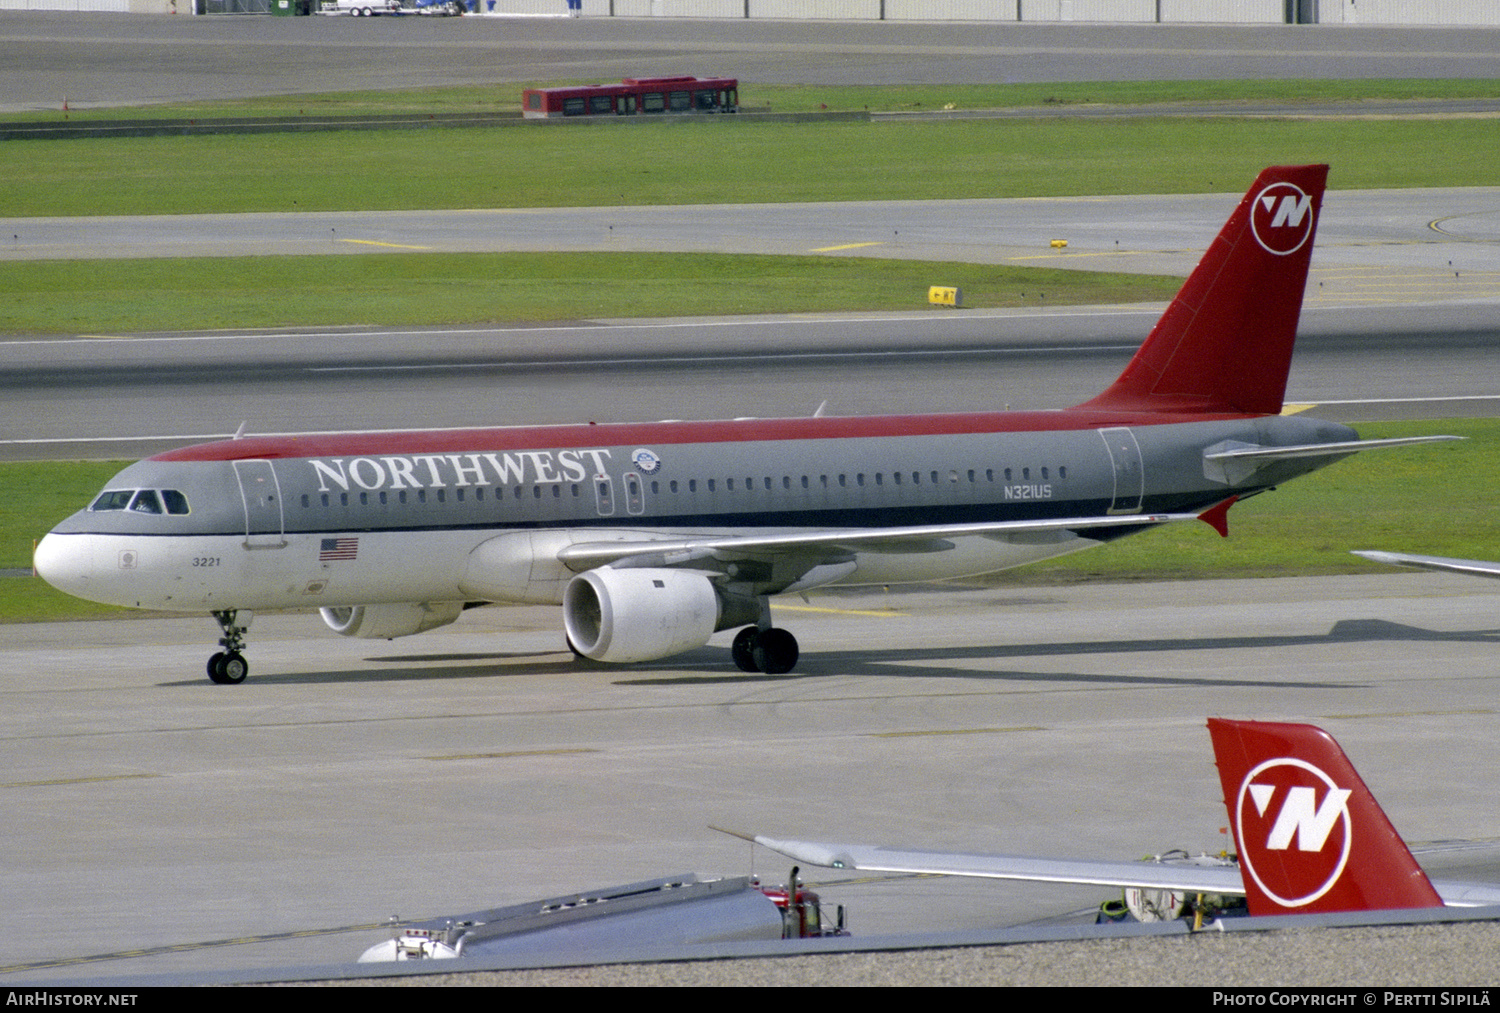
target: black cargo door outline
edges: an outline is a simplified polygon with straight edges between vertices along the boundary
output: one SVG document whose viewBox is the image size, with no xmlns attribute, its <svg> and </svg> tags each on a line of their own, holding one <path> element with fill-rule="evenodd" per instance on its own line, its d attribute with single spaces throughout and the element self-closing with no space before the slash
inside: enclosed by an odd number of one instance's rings
<svg viewBox="0 0 1500 1013">
<path fill-rule="evenodd" d="M 1141 452 L 1135 436 L 1129 428 L 1120 427 L 1097 430 L 1104 443 L 1111 462 L 1113 483 L 1112 501 L 1107 513 L 1112 514 L 1124 514 L 1139 513 L 1142 508 L 1144 489 L 1144 470 Z"/>
<path fill-rule="evenodd" d="M 270 460 L 239 460 L 232 463 L 239 486 L 245 513 L 246 534 L 244 547 L 248 549 L 282 548 L 288 544 L 284 536 L 284 516 L 279 484 Z"/>
</svg>

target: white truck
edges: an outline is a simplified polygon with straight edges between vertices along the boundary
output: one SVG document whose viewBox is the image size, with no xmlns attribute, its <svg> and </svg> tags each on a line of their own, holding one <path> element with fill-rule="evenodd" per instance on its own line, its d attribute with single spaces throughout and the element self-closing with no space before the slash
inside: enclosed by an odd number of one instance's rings
<svg viewBox="0 0 1500 1013">
<path fill-rule="evenodd" d="M 359 17 L 368 17 L 377 15 L 398 13 L 401 8 L 400 0 L 327 0 L 322 5 L 319 13 L 326 15 L 345 15 Z"/>
<path fill-rule="evenodd" d="M 318 13 L 329 16 L 346 16 L 366 17 L 378 15 L 461 15 L 464 11 L 463 4 L 458 0 L 410 0 L 405 3 L 401 0 L 324 0 Z"/>
</svg>

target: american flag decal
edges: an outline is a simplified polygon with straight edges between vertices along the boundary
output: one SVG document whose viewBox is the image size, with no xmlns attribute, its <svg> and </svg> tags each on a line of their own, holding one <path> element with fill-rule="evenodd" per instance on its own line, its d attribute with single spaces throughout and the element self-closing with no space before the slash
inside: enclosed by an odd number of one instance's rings
<svg viewBox="0 0 1500 1013">
<path fill-rule="evenodd" d="M 321 540 L 321 546 L 319 556 L 319 561 L 353 560 L 357 557 L 358 538 L 350 537 L 326 538 Z"/>
</svg>

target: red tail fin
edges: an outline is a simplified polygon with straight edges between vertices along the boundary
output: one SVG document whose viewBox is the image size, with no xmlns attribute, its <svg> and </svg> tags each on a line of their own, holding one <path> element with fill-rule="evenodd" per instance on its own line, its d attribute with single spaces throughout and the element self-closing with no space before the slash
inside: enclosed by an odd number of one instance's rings
<svg viewBox="0 0 1500 1013">
<path fill-rule="evenodd" d="M 1209 719 L 1208 723 L 1252 915 L 1369 910 L 1442 906 L 1442 901 L 1337 743 L 1325 732 L 1313 726 Z"/>
<path fill-rule="evenodd" d="M 1123 373 L 1109 389 L 1080 407 L 1106 410 L 1272 414 L 1280 413 L 1328 169 L 1326 165 L 1266 168 L 1257 178 L 1208 251 Z"/>
</svg>

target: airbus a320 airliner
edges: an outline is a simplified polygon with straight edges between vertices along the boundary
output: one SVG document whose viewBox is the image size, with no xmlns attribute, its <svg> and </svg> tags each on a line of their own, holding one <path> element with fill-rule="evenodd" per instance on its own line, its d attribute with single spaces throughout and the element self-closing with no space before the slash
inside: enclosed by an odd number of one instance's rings
<svg viewBox="0 0 1500 1013">
<path fill-rule="evenodd" d="M 36 571 L 51 585 L 81 598 L 139 608 L 212 612 L 223 632 L 207 673 L 217 683 L 239 683 L 246 677 L 245 636 L 254 610 L 318 607 L 330 628 L 346 636 L 393 639 L 452 623 L 468 605 L 497 602 L 562 604 L 568 647 L 603 663 L 657 660 L 704 645 L 715 632 L 738 627 L 731 658 L 744 671 L 787 673 L 799 659 L 796 638 L 771 624 L 768 597 L 830 584 L 927 580 L 994 571 L 1073 551 L 1167 522 L 1200 517 L 1226 534 L 1228 506 L 1360 450 L 1431 439 L 1361 441 L 1350 428 L 1309 418 L 1279 417 L 1327 173 L 1327 166 L 1271 167 L 1260 175 L 1119 379 L 1095 399 L 1063 411 L 625 424 L 234 439 L 162 453 L 120 472 L 97 499 L 45 536 L 35 554 Z"/>
</svg>

